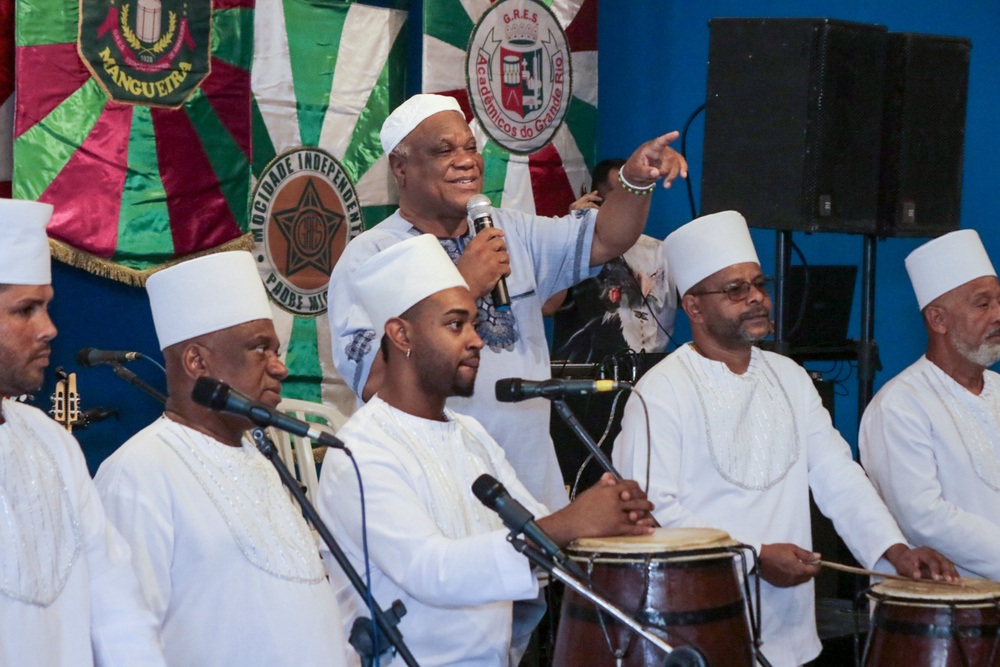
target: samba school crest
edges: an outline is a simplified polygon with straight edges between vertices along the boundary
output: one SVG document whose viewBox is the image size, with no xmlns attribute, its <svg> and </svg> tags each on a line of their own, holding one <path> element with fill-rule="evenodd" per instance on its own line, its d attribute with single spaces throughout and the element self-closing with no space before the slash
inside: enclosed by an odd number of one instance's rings
<svg viewBox="0 0 1000 667">
<path fill-rule="evenodd" d="M 138 105 L 176 108 L 183 104 L 210 72 L 210 40 L 212 3 L 190 0 L 80 0 L 78 43 L 78 52 L 86 67 L 113 101 Z"/>
<path fill-rule="evenodd" d="M 466 57 L 466 70 L 469 99 L 476 117 L 489 137 L 513 153 L 528 154 L 536 152 L 549 142 L 562 123 L 570 101 L 571 89 L 571 62 L 567 39 L 557 19 L 547 7 L 533 0 L 500 0 L 484 13 L 471 36 Z"/>
<path fill-rule="evenodd" d="M 275 157 L 260 176 L 252 197 L 250 228 L 256 244 L 254 252 L 266 288 L 272 300 L 285 310 L 297 316 L 316 316 L 326 312 L 329 278 L 348 241 L 363 231 L 361 206 L 354 186 L 341 164 L 326 151 L 313 147 L 299 147 Z"/>
</svg>

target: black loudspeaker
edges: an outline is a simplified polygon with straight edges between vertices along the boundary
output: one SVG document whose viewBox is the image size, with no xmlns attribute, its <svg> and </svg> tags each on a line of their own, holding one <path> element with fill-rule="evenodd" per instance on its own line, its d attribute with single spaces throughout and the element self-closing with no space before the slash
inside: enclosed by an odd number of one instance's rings
<svg viewBox="0 0 1000 667">
<path fill-rule="evenodd" d="M 967 39 L 908 33 L 889 33 L 879 201 L 879 236 L 918 237 L 936 236 L 959 228 L 967 99 L 971 42 Z"/>
<path fill-rule="evenodd" d="M 702 214 L 732 209 L 742 212 L 751 226 L 796 231 L 830 231 L 854 233 L 876 233 L 887 31 L 885 27 L 822 19 L 711 19 L 701 204 Z"/>
</svg>

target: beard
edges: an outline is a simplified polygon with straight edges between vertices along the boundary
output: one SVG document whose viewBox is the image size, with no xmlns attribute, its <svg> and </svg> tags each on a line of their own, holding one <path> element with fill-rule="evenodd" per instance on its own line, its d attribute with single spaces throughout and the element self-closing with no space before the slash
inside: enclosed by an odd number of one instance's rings
<svg viewBox="0 0 1000 667">
<path fill-rule="evenodd" d="M 464 377 L 460 372 L 460 368 L 449 363 L 434 353 L 426 355 L 419 353 L 414 349 L 418 380 L 421 390 L 435 396 L 449 397 L 454 396 L 467 398 L 474 394 L 474 387 L 477 373 L 468 378 Z"/>
<path fill-rule="evenodd" d="M 769 320 L 767 326 L 757 331 L 753 331 L 748 328 L 748 321 L 761 317 L 768 317 L 769 311 L 761 306 L 730 320 L 718 320 L 707 324 L 707 330 L 718 339 L 733 342 L 754 344 L 770 335 L 773 329 L 773 324 Z"/>
<path fill-rule="evenodd" d="M 958 339 L 957 336 L 951 335 L 951 341 L 955 348 L 962 357 L 973 364 L 987 368 L 997 363 L 1000 359 L 1000 343 L 994 343 L 982 342 L 977 346 L 968 344 L 964 341 Z"/>
</svg>

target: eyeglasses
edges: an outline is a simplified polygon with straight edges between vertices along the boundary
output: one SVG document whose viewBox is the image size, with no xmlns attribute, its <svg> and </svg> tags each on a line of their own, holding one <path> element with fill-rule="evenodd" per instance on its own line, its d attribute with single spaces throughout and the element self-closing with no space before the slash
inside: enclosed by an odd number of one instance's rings
<svg viewBox="0 0 1000 667">
<path fill-rule="evenodd" d="M 722 294 L 728 297 L 732 302 L 738 302 L 746 300 L 750 293 L 751 287 L 755 289 L 766 297 L 770 292 L 770 286 L 773 282 L 773 277 L 760 277 L 753 281 L 739 281 L 731 284 L 720 290 L 693 292 L 688 293 L 697 296 L 716 294 Z"/>
</svg>

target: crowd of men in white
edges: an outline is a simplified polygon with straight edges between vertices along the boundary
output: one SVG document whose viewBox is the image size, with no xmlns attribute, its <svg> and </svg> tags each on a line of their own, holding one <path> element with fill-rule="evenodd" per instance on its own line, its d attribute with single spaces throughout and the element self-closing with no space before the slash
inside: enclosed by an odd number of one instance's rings
<svg viewBox="0 0 1000 667">
<path fill-rule="evenodd" d="M 552 219 L 496 208 L 493 229 L 472 233 L 465 202 L 483 187 L 483 158 L 454 99 L 418 94 L 393 111 L 380 135 L 399 189 L 399 210 L 349 243 L 331 278 L 329 300 L 334 359 L 362 405 L 338 434 L 352 451 L 364 484 L 366 526 L 353 465 L 338 451 L 327 456 L 321 476 L 317 507 L 355 566 L 364 570 L 362 529 L 366 529 L 374 598 L 382 607 L 401 599 L 408 610 L 399 628 L 420 665 L 515 665 L 539 616 L 539 579 L 527 560 L 509 545 L 500 520 L 473 497 L 470 484 L 484 472 L 498 478 L 560 546 L 582 537 L 650 534 L 653 527 L 719 527 L 760 552 L 764 653 L 776 667 L 802 666 L 821 652 L 815 622 L 809 491 L 861 563 L 917 578 L 1000 577 L 1000 376 L 986 369 L 1000 359 L 1000 282 L 976 231 L 955 231 L 919 247 L 905 260 L 929 338 L 926 354 L 882 388 L 862 417 L 858 466 L 802 367 L 754 345 L 771 333 L 770 297 L 746 223 L 736 211 L 703 216 L 674 231 L 665 241 L 668 274 L 692 327 L 692 338 L 646 374 L 635 389 L 646 399 L 651 429 L 636 398 L 629 399 L 612 459 L 626 477 L 650 482 L 617 481 L 609 475 L 569 503 L 548 432 L 548 403 L 499 404 L 491 386 L 501 376 L 550 377 L 541 306 L 547 298 L 593 274 L 633 245 L 645 226 L 652 189 L 687 173 L 667 134 L 640 146 L 619 171 L 619 184 L 599 207 Z M 190 398 L 196 379 L 210 376 L 263 403 L 276 407 L 286 374 L 270 307 L 250 253 L 226 252 L 186 261 L 153 274 L 146 283 L 170 393 L 163 415 L 120 447 L 91 480 L 77 441 L 41 411 L 11 399 L 40 389 L 56 329 L 47 313 L 52 297 L 47 204 L 7 200 L 0 207 L 0 665 L 103 666 L 339 665 L 356 663 L 344 632 L 367 609 L 285 492 L 274 468 L 246 438 L 248 421 L 202 407 Z M 494 308 L 489 292 L 504 276 L 513 302 L 510 311 Z"/>
</svg>

